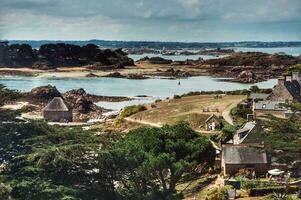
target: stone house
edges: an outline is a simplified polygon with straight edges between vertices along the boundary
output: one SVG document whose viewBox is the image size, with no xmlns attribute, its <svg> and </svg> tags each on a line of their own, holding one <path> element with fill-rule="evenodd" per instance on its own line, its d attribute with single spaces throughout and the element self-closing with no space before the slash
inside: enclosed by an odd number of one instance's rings
<svg viewBox="0 0 301 200">
<path fill-rule="evenodd" d="M 45 120 L 52 122 L 71 122 L 72 120 L 72 109 L 69 108 L 69 107 L 61 97 L 54 97 L 49 103 L 42 111 L 43 116 Z"/>
<path fill-rule="evenodd" d="M 247 98 L 253 102 L 263 101 L 267 100 L 270 95 L 271 94 L 261 93 L 251 93 L 249 97 Z"/>
<path fill-rule="evenodd" d="M 242 127 L 237 131 L 233 138 L 233 143 L 236 144 L 259 144 L 263 142 L 260 139 L 260 134 L 262 134 L 263 130 L 263 129 L 257 122 L 253 121 L 252 122 L 248 122 Z"/>
<path fill-rule="evenodd" d="M 284 101 L 289 103 L 293 102 L 297 102 L 301 103 L 301 72 L 294 72 L 293 71 L 292 76 L 286 76 L 278 79 L 278 83 L 274 88 L 268 99 L 272 101 Z"/>
<path fill-rule="evenodd" d="M 270 114 L 280 118 L 288 118 L 288 116 L 291 116 L 291 112 L 292 112 L 290 109 L 282 105 L 285 104 L 285 101 L 260 101 L 256 103 L 254 103 L 253 108 L 254 119 L 255 118 Z"/>
<path fill-rule="evenodd" d="M 205 122 L 206 126 L 206 130 L 210 131 L 214 131 L 214 130 L 222 128 L 222 122 L 216 115 L 212 114 Z"/>
<path fill-rule="evenodd" d="M 224 175 L 231 175 L 231 176 L 236 174 L 242 169 L 246 170 L 253 171 L 258 175 L 264 175 L 271 167 L 267 154 L 262 147 L 258 147 L 241 144 L 240 145 L 236 145 L 226 144 L 228 145 L 223 145 L 222 150 L 222 158 L 221 162 Z"/>
</svg>

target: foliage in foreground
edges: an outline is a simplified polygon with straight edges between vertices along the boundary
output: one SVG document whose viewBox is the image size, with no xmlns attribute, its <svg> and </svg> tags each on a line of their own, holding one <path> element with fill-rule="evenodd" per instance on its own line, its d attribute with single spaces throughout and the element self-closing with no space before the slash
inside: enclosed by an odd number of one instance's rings
<svg viewBox="0 0 301 200">
<path fill-rule="evenodd" d="M 216 187 L 214 188 L 209 191 L 207 196 L 206 199 L 207 200 L 227 200 L 228 198 L 228 196 L 227 191 L 232 188 L 230 186 L 226 186 L 224 187 L 220 187 L 222 188 Z"/>
<path fill-rule="evenodd" d="M 3 105 L 4 102 L 9 100 L 13 100 L 21 97 L 22 96 L 21 93 L 15 90 L 12 90 L 8 89 L 4 86 L 0 84 L 0 106 Z"/>
<path fill-rule="evenodd" d="M 181 195 L 176 193 L 176 186 L 185 173 L 193 172 L 198 168 L 203 170 L 213 165 L 215 158 L 215 151 L 207 137 L 198 135 L 190 128 L 187 125 L 182 124 L 173 126 L 165 126 L 162 128 L 141 128 L 129 132 L 126 139 L 116 144 L 113 149 L 103 153 L 99 158 L 103 159 L 101 162 L 106 164 L 110 174 L 118 186 L 117 191 L 126 199 L 181 199 Z"/>
<path fill-rule="evenodd" d="M 0 125 L 1 153 L 2 162 L 7 163 L 0 175 L 0 182 L 3 182 L 6 186 L 11 188 L 11 196 L 15 199 L 29 200 L 52 199 L 106 199 L 111 197 L 110 191 L 106 186 L 106 176 L 99 172 L 95 171 L 98 167 L 95 151 L 108 146 L 111 142 L 109 138 L 101 138 L 88 131 L 83 132 L 81 128 L 67 128 L 51 127 L 43 122 L 31 122 L 29 123 Z"/>
<path fill-rule="evenodd" d="M 196 168 L 205 170 L 214 163 L 215 151 L 207 137 L 198 135 L 186 125 L 167 126 L 160 129 L 156 128 L 141 128 L 130 132 L 125 138 L 121 138 L 119 134 L 103 135 L 99 136 L 95 131 L 84 131 L 80 128 L 66 128 L 54 126 L 50 126 L 43 122 L 35 121 L 32 122 L 0 125 L 0 145 L 1 162 L 5 164 L 0 172 L 0 197 L 11 198 L 16 200 L 65 199 L 100 199 L 181 199 L 182 195 L 177 193 L 175 187 L 184 174 L 196 170 Z"/>
<path fill-rule="evenodd" d="M 300 118 L 296 117 L 288 119 L 281 119 L 271 116 L 269 121 L 262 122 L 264 126 L 268 130 L 266 134 L 263 138 L 264 139 L 266 148 L 269 153 L 279 160 L 277 162 L 282 162 L 291 165 L 293 161 L 297 160 L 301 155 L 301 123 Z"/>
</svg>

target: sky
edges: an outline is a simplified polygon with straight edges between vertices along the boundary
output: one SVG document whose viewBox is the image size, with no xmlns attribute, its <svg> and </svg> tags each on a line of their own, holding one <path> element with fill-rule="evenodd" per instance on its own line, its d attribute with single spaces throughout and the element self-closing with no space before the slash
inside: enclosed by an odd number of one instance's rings
<svg viewBox="0 0 301 200">
<path fill-rule="evenodd" d="M 108 40 L 161 41 L 202 42 L 245 41 L 301 41 L 301 0 L 0 0 L 0 39 L 19 40 L 82 40 L 99 39 Z"/>
</svg>

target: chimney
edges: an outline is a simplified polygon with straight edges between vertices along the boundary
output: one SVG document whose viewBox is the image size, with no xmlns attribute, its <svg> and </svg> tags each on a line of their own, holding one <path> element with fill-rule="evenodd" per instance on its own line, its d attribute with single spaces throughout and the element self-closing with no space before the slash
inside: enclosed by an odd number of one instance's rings
<svg viewBox="0 0 301 200">
<path fill-rule="evenodd" d="M 292 76 L 285 76 L 285 81 L 287 81 L 291 82 L 292 80 Z"/>
<path fill-rule="evenodd" d="M 280 77 L 282 78 L 278 78 L 278 85 L 284 85 L 285 79 L 286 78 Z"/>
<path fill-rule="evenodd" d="M 300 71 L 298 72 L 292 72 L 292 80 L 295 80 L 299 82 L 300 84 L 301 82 L 301 72 Z"/>
</svg>

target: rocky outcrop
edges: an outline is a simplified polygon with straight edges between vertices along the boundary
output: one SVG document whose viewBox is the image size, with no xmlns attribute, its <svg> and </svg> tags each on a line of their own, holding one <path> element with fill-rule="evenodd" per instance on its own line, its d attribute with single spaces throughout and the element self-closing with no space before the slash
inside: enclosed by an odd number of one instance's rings
<svg viewBox="0 0 301 200">
<path fill-rule="evenodd" d="M 106 77 L 119 78 L 123 78 L 127 77 L 118 72 L 114 72 L 110 73 L 102 77 Z"/>
<path fill-rule="evenodd" d="M 104 68 L 121 68 L 125 66 L 134 66 L 134 61 L 127 56 L 121 49 L 114 50 L 106 49 L 104 50 L 93 44 L 90 44 L 83 46 L 74 45 L 62 43 L 52 44 L 45 44 L 40 46 L 39 50 L 34 50 L 30 45 L 24 44 L 21 45 L 17 44 L 9 45 L 6 43 L 0 43 L 0 52 L 2 53 L 0 59 L 0 66 L 7 67 L 29 67 L 43 70 L 48 69 L 52 69 L 60 67 L 69 67 L 88 66 L 92 66 L 93 68 L 102 70 Z"/>
<path fill-rule="evenodd" d="M 253 72 L 249 71 L 242 71 L 235 80 L 239 81 L 237 82 L 248 83 L 254 83 L 258 82 L 258 78 Z"/>
<path fill-rule="evenodd" d="M 55 97 L 62 97 L 61 93 L 58 91 L 56 87 L 49 85 L 45 86 L 43 86 L 32 89 L 29 93 L 26 94 L 27 98 L 35 102 L 46 103 L 47 103 Z"/>
<path fill-rule="evenodd" d="M 150 57 L 152 58 L 148 58 L 148 60 L 145 60 L 152 64 L 171 64 L 172 62 L 172 60 L 166 59 L 159 57 Z"/>
<path fill-rule="evenodd" d="M 99 76 L 93 73 L 90 73 L 85 76 L 86 77 L 91 78 L 95 78 L 99 77 Z"/>
</svg>

